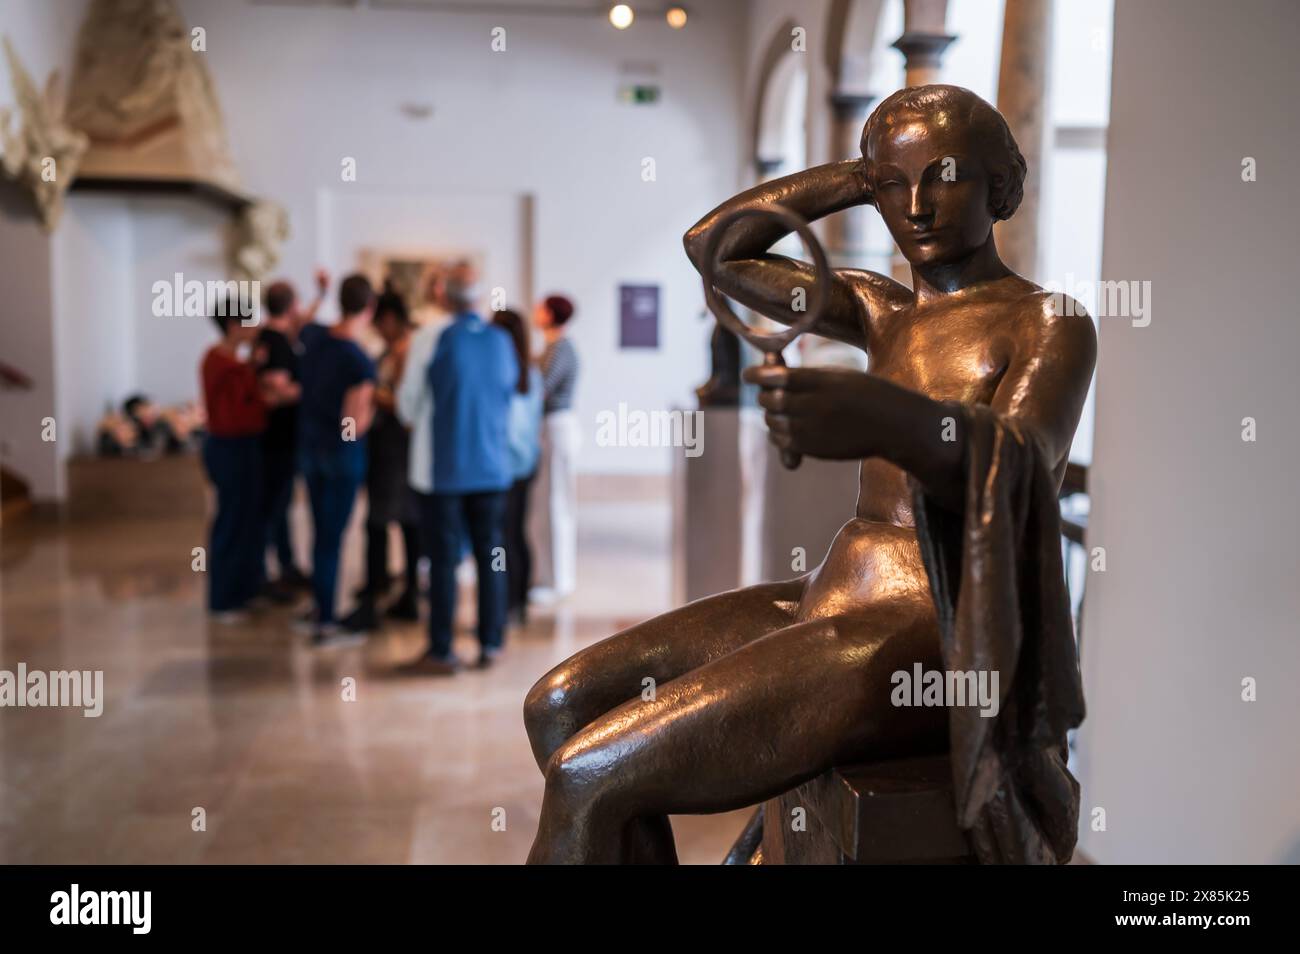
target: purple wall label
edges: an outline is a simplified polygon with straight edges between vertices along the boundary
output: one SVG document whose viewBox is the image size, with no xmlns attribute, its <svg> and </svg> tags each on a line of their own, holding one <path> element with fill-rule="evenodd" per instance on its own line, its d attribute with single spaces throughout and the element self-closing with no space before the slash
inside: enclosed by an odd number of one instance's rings
<svg viewBox="0 0 1300 954">
<path fill-rule="evenodd" d="M 659 285 L 625 285 L 619 287 L 620 309 L 620 348 L 659 348 Z"/>
</svg>

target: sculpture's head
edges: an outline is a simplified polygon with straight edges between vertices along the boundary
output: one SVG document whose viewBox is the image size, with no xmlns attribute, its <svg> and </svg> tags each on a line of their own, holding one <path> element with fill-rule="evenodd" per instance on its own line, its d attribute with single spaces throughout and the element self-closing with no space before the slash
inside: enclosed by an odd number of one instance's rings
<svg viewBox="0 0 1300 954">
<path fill-rule="evenodd" d="M 967 89 L 946 85 L 933 85 L 902 89 L 883 100 L 866 121 L 861 142 L 867 191 L 905 257 L 914 265 L 941 264 L 962 260 L 986 242 L 994 222 L 1011 217 L 1022 199 L 1026 164 L 1006 123 L 994 107 Z"/>
</svg>

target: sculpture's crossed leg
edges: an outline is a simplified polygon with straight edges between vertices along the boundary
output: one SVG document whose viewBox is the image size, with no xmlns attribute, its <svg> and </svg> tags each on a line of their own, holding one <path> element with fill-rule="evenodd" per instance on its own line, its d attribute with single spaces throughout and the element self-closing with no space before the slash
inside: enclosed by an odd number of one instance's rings
<svg viewBox="0 0 1300 954">
<path fill-rule="evenodd" d="M 625 631 L 573 656 L 536 683 L 525 704 L 525 719 L 535 755 L 546 776 L 546 791 L 531 863 L 673 862 L 677 858 L 666 816 L 671 813 L 709 813 L 745 807 L 785 791 L 840 761 L 942 749 L 946 738 L 946 709 L 897 709 L 890 704 L 892 673 L 920 661 L 928 667 L 938 666 L 938 639 L 931 606 L 925 601 L 896 599 L 855 607 L 845 614 L 795 621 L 803 580 L 753 587 L 702 600 Z M 642 693 L 646 677 L 654 680 L 655 693 Z"/>
</svg>

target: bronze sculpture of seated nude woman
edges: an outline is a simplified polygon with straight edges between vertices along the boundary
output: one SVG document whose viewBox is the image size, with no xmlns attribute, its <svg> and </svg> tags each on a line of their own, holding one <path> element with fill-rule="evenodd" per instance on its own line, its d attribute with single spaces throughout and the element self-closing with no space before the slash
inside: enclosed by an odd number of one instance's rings
<svg viewBox="0 0 1300 954">
<path fill-rule="evenodd" d="M 1053 307 L 1052 295 L 1011 271 L 999 258 L 991 227 L 1017 210 L 1026 168 L 1006 122 L 993 107 L 961 87 L 931 86 L 901 90 L 883 101 L 865 124 L 861 159 L 830 163 L 757 186 L 724 203 L 688 231 L 684 244 L 697 269 L 714 224 L 739 208 L 777 203 L 810 221 L 858 204 L 874 204 L 912 269 L 913 289 L 871 271 L 837 269 L 818 333 L 865 349 L 870 370 L 749 368 L 744 377 L 759 386 L 772 442 L 785 451 L 829 459 L 862 459 L 857 512 L 836 535 L 822 565 L 799 579 L 753 586 L 706 598 L 637 625 L 577 653 L 537 681 L 525 703 L 525 725 L 547 785 L 530 863 L 676 862 L 668 814 L 730 811 L 774 797 L 842 762 L 944 751 L 948 728 L 945 708 L 892 706 L 890 674 L 921 663 L 927 671 L 941 668 L 939 627 L 918 541 L 909 477 L 941 506 L 959 514 L 964 506 L 964 433 L 952 434 L 952 403 L 987 406 L 1030 438 L 1058 484 L 1090 382 L 1096 351 L 1093 321 L 1079 310 Z M 810 265 L 767 252 L 785 230 L 762 216 L 747 216 L 718 239 L 713 271 L 718 290 L 772 319 L 791 325 L 794 293 L 814 280 Z"/>
</svg>

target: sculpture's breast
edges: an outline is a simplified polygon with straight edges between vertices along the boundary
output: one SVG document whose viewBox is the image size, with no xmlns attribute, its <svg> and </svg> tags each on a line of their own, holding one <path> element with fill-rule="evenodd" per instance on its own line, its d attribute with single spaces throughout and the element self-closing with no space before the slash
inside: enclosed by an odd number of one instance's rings
<svg viewBox="0 0 1300 954">
<path fill-rule="evenodd" d="M 899 314 L 888 334 L 872 353 L 870 369 L 873 373 L 939 400 L 953 400 L 965 403 L 989 403 L 1006 366 L 1011 344 L 997 321 L 983 310 L 968 306 L 922 309 Z"/>
<path fill-rule="evenodd" d="M 956 306 L 942 306 L 908 310 L 898 314 L 870 352 L 870 372 L 938 400 L 990 404 L 1016 345 L 1007 334 L 1008 320 L 998 312 L 966 302 Z M 911 494 L 906 473 L 882 458 L 862 462 L 857 515 L 861 518 L 909 527 L 914 525 Z"/>
</svg>

